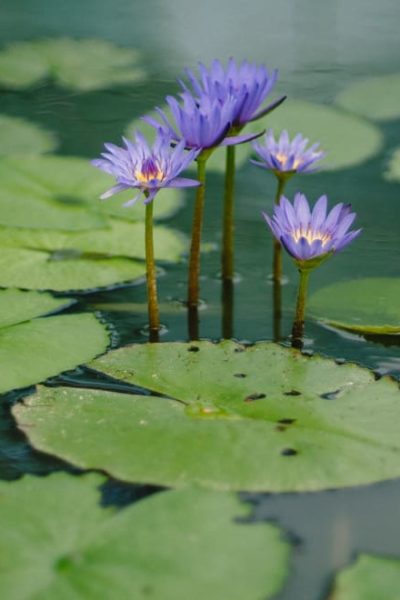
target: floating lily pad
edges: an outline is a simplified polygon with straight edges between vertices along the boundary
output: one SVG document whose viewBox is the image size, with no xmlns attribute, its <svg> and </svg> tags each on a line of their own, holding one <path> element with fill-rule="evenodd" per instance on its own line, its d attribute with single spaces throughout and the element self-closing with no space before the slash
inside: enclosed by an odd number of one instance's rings
<svg viewBox="0 0 400 600">
<path fill-rule="evenodd" d="M 339 366 L 333 361 L 317 357 L 306 357 L 295 351 L 270 343 L 262 343 L 246 348 L 227 340 L 217 345 L 207 342 L 136 345 L 113 351 L 88 365 L 114 378 L 141 386 L 159 394 L 154 397 L 87 390 L 42 388 L 14 410 L 16 418 L 34 446 L 85 468 L 102 469 L 123 480 L 181 487 L 194 484 L 217 489 L 266 490 L 277 492 L 311 490 L 363 484 L 400 476 L 400 442 L 398 432 L 400 413 L 400 391 L 397 383 L 385 377 L 376 382 L 371 372 L 351 364 Z"/>
<path fill-rule="evenodd" d="M 378 128 L 359 117 L 347 113 L 337 108 L 325 105 L 321 105 L 298 100 L 287 100 L 281 107 L 266 117 L 252 124 L 252 129 L 272 128 L 276 134 L 286 128 L 291 136 L 300 132 L 313 143 L 320 142 L 322 149 L 327 152 L 327 156 L 320 164 L 325 169 L 338 169 L 355 166 L 369 159 L 379 151 L 383 142 L 383 137 Z"/>
<path fill-rule="evenodd" d="M 130 223 L 114 219 L 110 219 L 108 228 L 81 232 L 67 232 L 35 229 L 5 228 L 0 227 L 0 247 L 11 247 L 44 250 L 48 252 L 59 251 L 75 251 L 87 257 L 94 257 L 121 256 L 141 259 L 145 259 L 144 228 L 144 223 L 140 222 Z M 155 225 L 154 232 L 155 255 L 157 260 L 178 261 L 187 247 L 188 243 L 184 235 L 179 232 L 160 225 Z"/>
<path fill-rule="evenodd" d="M 400 334 L 400 278 L 367 278 L 336 283 L 320 289 L 310 298 L 309 307 L 309 313 L 316 318 L 333 326 L 363 334 Z"/>
<path fill-rule="evenodd" d="M 370 555 L 361 555 L 353 565 L 345 569 L 337 576 L 331 600 L 398 600 L 400 587 L 400 560 Z"/>
<path fill-rule="evenodd" d="M 34 384 L 87 361 L 104 351 L 108 344 L 108 335 L 104 328 L 92 314 L 75 314 L 37 319 L 24 323 L 2 328 L 0 332 L 0 393 Z"/>
<path fill-rule="evenodd" d="M 42 156 L 32 157 L 4 159 L 0 161 L 0 225 L 44 229 L 79 230 L 106 227 L 108 215 L 130 220 L 144 220 L 145 209 L 142 203 L 138 202 L 134 207 L 124 208 L 122 204 L 136 194 L 134 189 L 104 202 L 99 200 L 100 194 L 115 183 L 114 178 L 96 169 L 87 160 L 71 157 Z M 155 199 L 155 219 L 170 217 L 181 205 L 181 195 L 174 190 L 163 191 Z"/>
<path fill-rule="evenodd" d="M 0 114 L 0 157 L 7 156 L 18 156 L 35 155 L 50 152 L 57 147 L 57 142 L 55 136 L 38 125 L 32 123 L 23 119 Z"/>
<path fill-rule="evenodd" d="M 5 327 L 33 319 L 33 318 L 55 312 L 71 305 L 75 301 L 68 299 L 62 298 L 55 298 L 49 294 L 32 291 L 23 291 L 16 289 L 10 289 L 6 290 L 0 290 L 0 328 Z"/>
<path fill-rule="evenodd" d="M 89 600 L 144 600 L 150 597 L 155 600 L 204 599 L 258 600 L 271 598 L 280 590 L 288 571 L 289 546 L 282 538 L 278 527 L 264 523 L 241 524 L 237 519 L 245 517 L 250 510 L 233 495 L 196 490 L 163 492 L 121 510 L 100 508 L 98 487 L 105 479 L 95 474 L 78 477 L 62 474 L 55 474 L 44 479 L 27 476 L 14 483 L 0 482 L 0 514 L 3 525 L 0 543 L 0 586 L 6 599 L 75 600 L 80 597 Z"/>
<path fill-rule="evenodd" d="M 95 289 L 133 281 L 144 276 L 146 271 L 144 263 L 125 258 L 112 258 L 82 257 L 81 252 L 71 251 L 48 252 L 35 250 L 2 247 L 0 254 L 0 287 L 16 287 L 24 289 L 32 289 L 62 291 Z"/>
<path fill-rule="evenodd" d="M 351 85 L 340 93 L 336 100 L 337 104 L 350 111 L 368 118 L 380 121 L 386 120 L 395 119 L 400 117 L 400 74 L 397 73 L 378 77 L 373 77 L 358 81 Z"/>
<path fill-rule="evenodd" d="M 394 149 L 394 151 L 388 163 L 387 168 L 384 174 L 384 178 L 388 181 L 400 182 L 400 148 Z"/>
<path fill-rule="evenodd" d="M 212 172 L 225 173 L 226 165 L 226 147 L 222 147 L 215 150 L 207 162 L 207 172 Z M 155 129 L 139 118 L 130 123 L 126 130 L 126 134 L 129 138 L 133 138 L 135 130 L 139 130 L 145 135 L 147 139 L 152 140 L 155 134 Z M 249 158 L 252 150 L 250 143 L 236 145 L 236 155 L 235 162 L 237 169 L 244 165 Z M 188 170 L 192 172 L 191 178 L 197 169 L 197 167 L 195 160 L 189 167 Z M 160 119 L 156 111 L 151 112 L 147 114 L 160 122 Z M 162 109 L 169 117 L 171 113 L 168 106 L 163 106 Z M 264 130 L 262 125 L 255 131 L 260 131 Z M 175 123 L 171 116 L 171 124 Z"/>
<path fill-rule="evenodd" d="M 139 51 L 131 48 L 121 48 L 107 41 L 98 39 L 85 39 L 77 40 L 66 38 L 54 38 L 37 40 L 29 42 L 18 42 L 10 45 L 0 53 L 0 85 L 16 89 L 24 88 L 35 84 L 46 78 L 51 78 L 58 84 L 64 87 L 85 91 L 91 91 L 101 89 L 120 84 L 130 84 L 143 81 L 146 77 L 144 69 L 141 65 L 141 55 Z"/>
</svg>

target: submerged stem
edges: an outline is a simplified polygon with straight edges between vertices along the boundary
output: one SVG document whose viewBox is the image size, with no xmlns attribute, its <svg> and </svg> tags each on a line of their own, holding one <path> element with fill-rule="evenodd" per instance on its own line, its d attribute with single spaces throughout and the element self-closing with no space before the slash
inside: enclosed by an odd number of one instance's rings
<svg viewBox="0 0 400 600">
<path fill-rule="evenodd" d="M 149 326 L 150 336 L 150 341 L 158 341 L 159 321 L 159 314 L 157 296 L 157 292 L 156 273 L 154 257 L 153 228 L 153 201 L 146 204 L 145 225 L 145 243 L 146 265 L 147 289 Z"/>
<path fill-rule="evenodd" d="M 202 184 L 197 188 L 192 228 L 192 235 L 189 262 L 188 289 L 188 306 L 197 306 L 199 301 L 199 287 L 200 265 L 200 248 L 202 231 L 205 191 L 206 167 L 207 158 L 200 155 L 197 160 L 197 178 Z"/>
<path fill-rule="evenodd" d="M 292 329 L 292 347 L 302 349 L 303 345 L 305 310 L 309 275 L 310 271 L 299 269 L 300 277 L 297 299 L 295 318 Z"/>
<path fill-rule="evenodd" d="M 235 145 L 226 147 L 226 164 L 223 213 L 223 236 L 222 259 L 222 278 L 232 280 L 234 269 L 234 189 L 235 167 Z"/>
</svg>

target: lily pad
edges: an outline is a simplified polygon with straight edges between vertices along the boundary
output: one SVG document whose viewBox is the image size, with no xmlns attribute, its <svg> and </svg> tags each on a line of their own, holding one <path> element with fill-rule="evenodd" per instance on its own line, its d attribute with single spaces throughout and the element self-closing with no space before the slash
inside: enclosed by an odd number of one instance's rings
<svg viewBox="0 0 400 600">
<path fill-rule="evenodd" d="M 354 83 L 340 93 L 336 100 L 337 104 L 347 110 L 371 119 L 381 121 L 400 118 L 400 74 L 396 73 L 377 77 L 371 77 Z"/>
<path fill-rule="evenodd" d="M 215 150 L 207 162 L 207 172 L 212 172 L 225 173 L 226 165 L 226 147 L 220 147 Z M 139 118 L 135 120 L 127 126 L 126 133 L 129 138 L 133 138 L 135 130 L 139 130 L 145 135 L 147 139 L 152 140 L 155 134 L 155 129 Z M 250 157 L 252 149 L 250 143 L 237 145 L 235 151 L 236 155 L 235 162 L 237 168 L 239 168 L 245 164 Z M 188 171 L 192 172 L 191 178 L 193 174 L 197 169 L 196 162 L 195 161 L 189 165 Z M 154 111 L 147 114 L 156 120 L 161 121 L 156 111 Z M 168 106 L 163 106 L 162 109 L 169 117 L 171 113 Z M 261 125 L 257 131 L 262 131 L 263 126 Z M 174 121 L 171 116 L 171 122 L 173 125 Z"/>
<path fill-rule="evenodd" d="M 197 490 L 162 492 L 122 510 L 100 508 L 98 487 L 105 479 L 95 474 L 78 477 L 62 474 L 55 474 L 44 479 L 27 476 L 14 483 L 0 482 L 0 514 L 3 525 L 0 543 L 0 586 L 6 599 L 74 600 L 81 598 L 88 600 L 122 600 L 133 599 L 176 600 L 182 598 L 219 600 L 223 598 L 257 600 L 274 596 L 282 586 L 288 570 L 289 545 L 282 540 L 279 528 L 266 523 L 248 524 L 238 522 L 237 518 L 246 516 L 250 510 L 233 495 Z"/>
<path fill-rule="evenodd" d="M 310 298 L 309 311 L 314 317 L 335 327 L 363 334 L 400 334 L 400 307 L 399 303 L 400 291 L 400 278 L 369 278 L 365 279 L 359 279 L 332 284 L 319 290 Z"/>
<path fill-rule="evenodd" d="M 42 154 L 53 151 L 58 146 L 55 136 L 38 125 L 32 123 L 23 119 L 0 114 L 0 129 L 1 133 L 0 140 L 0 157 L 7 156 L 21 156 Z"/>
<path fill-rule="evenodd" d="M 394 151 L 388 163 L 386 171 L 384 173 L 384 178 L 388 181 L 400 182 L 400 148 L 394 149 Z"/>
<path fill-rule="evenodd" d="M 10 45 L 0 53 L 0 85 L 15 89 L 19 89 L 34 85 L 46 78 L 50 78 L 63 87 L 84 91 L 91 91 L 105 88 L 115 85 L 141 82 L 147 77 L 141 62 L 141 55 L 138 50 L 130 48 L 121 48 L 107 41 L 99 39 L 85 39 L 77 40 L 66 38 L 55 38 L 53 39 L 41 39 L 28 42 L 17 42 Z"/>
<path fill-rule="evenodd" d="M 317 357 L 306 357 L 295 351 L 272 343 L 260 343 L 247 348 L 230 341 L 215 344 L 203 341 L 190 344 L 174 343 L 135 345 L 115 350 L 88 365 L 110 376 L 152 390 L 157 396 L 115 393 L 91 390 L 41 388 L 13 411 L 20 426 L 36 449 L 56 455 L 81 467 L 105 470 L 119 479 L 180 487 L 194 484 L 215 489 L 260 490 L 280 492 L 312 490 L 364 484 L 400 476 L 400 442 L 398 432 L 400 413 L 400 393 L 398 384 L 387 377 L 376 381 L 372 373 L 355 365 L 338 365 L 333 361 Z"/>
<path fill-rule="evenodd" d="M 352 167 L 367 160 L 378 153 L 383 143 L 383 136 L 378 128 L 360 117 L 352 115 L 338 108 L 297 100 L 287 100 L 281 107 L 263 119 L 253 123 L 252 128 L 258 130 L 264 128 L 272 128 L 277 135 L 286 128 L 291 136 L 300 132 L 312 142 L 320 142 L 321 148 L 328 153 L 326 157 L 320 164 L 322 168 L 331 170 Z"/>
<path fill-rule="evenodd" d="M 0 329 L 0 393 L 34 384 L 58 373 L 74 368 L 78 365 L 87 361 L 105 350 L 108 344 L 108 333 L 92 314 L 75 314 L 45 318 L 41 318 Z"/>
<path fill-rule="evenodd" d="M 7 290 L 0 290 L 0 328 L 27 321 L 36 317 L 59 311 L 71 305 L 75 301 L 70 299 L 60 298 L 55 298 L 49 294 L 32 291 L 23 291 L 16 289 L 9 289 Z"/>
<path fill-rule="evenodd" d="M 10 247 L 43 250 L 48 252 L 59 251 L 76 251 L 84 256 L 92 257 L 96 256 L 100 257 L 117 256 L 145 259 L 145 250 L 144 237 L 145 233 L 144 222 L 128 222 L 110 218 L 108 228 L 81 232 L 65 232 L 53 230 L 10 228 L 0 227 L 0 247 Z M 187 247 L 188 242 L 184 235 L 179 232 L 157 224 L 154 228 L 154 235 L 155 255 L 157 260 L 178 261 Z"/>
<path fill-rule="evenodd" d="M 70 230 L 84 230 L 108 226 L 106 217 L 110 215 L 129 220 L 144 220 L 145 209 L 139 201 L 134 207 L 125 208 L 121 205 L 133 196 L 135 191 L 122 193 L 113 199 L 103 202 L 98 199 L 101 194 L 115 183 L 114 178 L 94 168 L 89 161 L 73 157 L 41 156 L 32 157 L 4 159 L 0 161 L 0 178 L 2 182 L 0 190 L 0 224 L 11 227 Z M 155 199 L 155 217 L 159 219 L 169 217 L 181 206 L 181 195 L 174 190 L 163 191 Z"/>
<path fill-rule="evenodd" d="M 145 276 L 146 271 L 144 263 L 125 258 L 114 258 L 82 257 L 81 252 L 71 251 L 49 252 L 19 248 L 12 248 L 2 247 L 0 254 L 0 287 L 16 287 L 24 289 L 52 290 L 62 292 L 66 291 L 91 290 L 134 281 Z"/>
<path fill-rule="evenodd" d="M 337 576 L 331 600 L 398 600 L 400 587 L 400 560 L 370 555 L 361 555 L 353 565 L 345 569 Z"/>
</svg>

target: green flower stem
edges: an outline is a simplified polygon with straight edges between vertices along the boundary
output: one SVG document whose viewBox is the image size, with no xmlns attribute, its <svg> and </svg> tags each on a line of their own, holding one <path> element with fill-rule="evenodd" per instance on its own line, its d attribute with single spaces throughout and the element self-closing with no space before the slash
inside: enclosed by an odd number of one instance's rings
<svg viewBox="0 0 400 600">
<path fill-rule="evenodd" d="M 292 347 L 301 349 L 303 345 L 305 310 L 309 276 L 310 270 L 305 270 L 299 269 L 300 277 L 296 307 L 296 312 L 292 330 Z"/>
<path fill-rule="evenodd" d="M 234 284 L 232 279 L 224 279 L 222 282 L 222 339 L 231 339 L 233 336 L 233 322 L 234 300 Z"/>
<path fill-rule="evenodd" d="M 274 238 L 273 257 L 273 281 L 281 283 L 282 275 L 282 250 L 280 242 Z M 279 206 L 280 199 L 283 194 L 286 182 L 286 179 L 283 177 L 278 177 L 278 183 L 277 192 L 275 198 L 275 204 Z"/>
<path fill-rule="evenodd" d="M 234 273 L 234 190 L 235 168 L 235 146 L 228 146 L 226 150 L 226 164 L 225 183 L 224 198 L 223 221 L 223 238 L 222 261 L 222 278 L 232 280 Z"/>
<path fill-rule="evenodd" d="M 192 235 L 189 262 L 188 291 L 188 298 L 187 302 L 189 307 L 198 305 L 199 299 L 200 254 L 200 249 L 202 230 L 205 194 L 206 164 L 208 156 L 204 156 L 200 155 L 197 159 L 197 178 L 202 184 L 197 188 L 192 228 Z"/>
<path fill-rule="evenodd" d="M 150 341 L 157 341 L 159 328 L 159 314 L 157 296 L 157 292 L 156 273 L 154 255 L 153 230 L 153 201 L 146 204 L 145 223 L 145 243 L 146 265 L 147 286 L 148 306 L 148 310 L 150 337 Z"/>
</svg>

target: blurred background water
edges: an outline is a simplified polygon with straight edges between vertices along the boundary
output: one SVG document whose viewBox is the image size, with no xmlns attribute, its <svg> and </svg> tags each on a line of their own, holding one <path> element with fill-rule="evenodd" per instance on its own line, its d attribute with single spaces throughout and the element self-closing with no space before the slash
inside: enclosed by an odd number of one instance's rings
<svg viewBox="0 0 400 600">
<path fill-rule="evenodd" d="M 101 1 L 2 0 L 0 7 L 0 45 L 46 37 L 99 38 L 139 50 L 146 79 L 136 85 L 122 85 L 94 92 L 68 91 L 46 81 L 25 90 L 0 90 L 0 113 L 23 117 L 54 131 L 60 139 L 60 154 L 91 158 L 98 155 L 104 141 L 118 142 L 127 124 L 162 102 L 165 94 L 177 92 L 176 80 L 185 66 L 195 67 L 198 60 L 208 64 L 212 59 L 245 58 L 279 68 L 278 93 L 330 106 L 345 87 L 362 78 L 400 72 L 400 3 L 396 0 L 338 0 L 327 3 L 314 0 L 276 2 L 261 0 L 245 3 L 235 0 L 193 2 L 181 0 L 127 0 Z M 322 598 L 336 569 L 346 564 L 360 550 L 400 556 L 400 482 L 389 482 L 364 488 L 322 493 L 254 496 L 254 518 L 275 519 L 292 534 L 296 549 L 292 564 L 293 572 L 280 600 L 307 600 Z M 400 276 L 400 185 L 382 178 L 393 150 L 400 145 L 400 118 L 377 124 L 383 136 L 383 146 L 364 163 L 293 180 L 288 185 L 288 196 L 301 189 L 313 200 L 325 192 L 333 202 L 352 202 L 364 231 L 362 237 L 348 249 L 314 273 L 311 284 L 312 291 L 332 282 L 370 276 Z M 268 279 L 271 261 L 271 239 L 261 219 L 260 210 L 271 207 L 276 184 L 273 178 L 247 164 L 237 174 L 236 270 L 239 278 L 235 285 L 233 335 L 238 340 L 272 339 L 272 289 Z M 306 349 L 332 357 L 355 361 L 380 373 L 400 374 L 400 343 L 397 338 L 373 340 L 333 330 L 310 320 L 307 324 Z M 222 175 L 210 174 L 207 196 L 204 238 L 214 249 L 203 256 L 202 296 L 206 306 L 201 312 L 200 335 L 205 338 L 220 339 L 222 314 L 219 248 L 221 220 Z M 145 287 L 141 285 L 81 296 L 80 307 L 101 311 L 117 333 L 120 344 L 145 340 L 140 331 L 145 321 L 145 313 L 131 308 L 145 302 Z M 59 465 L 30 452 L 5 411 L 1 417 L 3 478 L 17 477 L 23 471 L 45 472 Z M 174 300 L 183 300 L 186 292 L 186 262 L 167 267 L 159 282 L 160 300 L 171 308 L 161 317 L 168 329 L 165 340 L 187 339 L 185 310 Z M 296 291 L 296 273 L 289 260 L 284 263 L 289 282 L 284 288 L 283 336 L 289 335 Z M 193 197 L 188 191 L 184 207 L 170 222 L 174 227 L 189 232 Z"/>
</svg>

